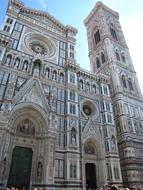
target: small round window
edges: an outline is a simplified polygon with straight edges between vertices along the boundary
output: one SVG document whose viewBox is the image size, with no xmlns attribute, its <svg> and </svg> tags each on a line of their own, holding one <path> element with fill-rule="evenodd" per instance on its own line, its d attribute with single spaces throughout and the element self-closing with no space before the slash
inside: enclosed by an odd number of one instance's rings
<svg viewBox="0 0 143 190">
<path fill-rule="evenodd" d="M 90 106 L 86 105 L 83 106 L 83 111 L 86 115 L 90 116 L 92 114 L 92 110 L 91 110 Z"/>
<path fill-rule="evenodd" d="M 88 117 L 93 116 L 95 115 L 96 109 L 95 105 L 90 101 L 85 101 L 82 106 L 82 110 L 84 114 Z"/>
</svg>

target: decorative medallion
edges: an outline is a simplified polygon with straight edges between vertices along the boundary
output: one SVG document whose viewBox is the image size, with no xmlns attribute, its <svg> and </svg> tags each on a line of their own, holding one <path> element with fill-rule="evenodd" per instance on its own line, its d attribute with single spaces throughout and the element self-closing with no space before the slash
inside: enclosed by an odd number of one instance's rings
<svg viewBox="0 0 143 190">
<path fill-rule="evenodd" d="M 56 46 L 55 41 L 50 38 L 47 38 L 47 36 L 42 35 L 38 33 L 27 33 L 24 38 L 24 46 L 26 47 L 27 51 L 28 51 L 35 55 L 38 54 L 40 54 L 46 58 L 53 58 L 56 54 Z"/>
<path fill-rule="evenodd" d="M 95 116 L 96 110 L 97 112 L 95 104 L 92 102 L 88 100 L 86 101 L 84 101 L 82 105 L 82 110 L 83 114 L 87 117 L 90 117 Z"/>
<path fill-rule="evenodd" d="M 29 44 L 29 45 L 34 52 L 39 54 L 40 53 L 42 55 L 46 54 L 45 55 L 47 54 L 47 50 L 45 46 L 43 46 L 45 45 L 38 41 L 34 41 Z"/>
</svg>

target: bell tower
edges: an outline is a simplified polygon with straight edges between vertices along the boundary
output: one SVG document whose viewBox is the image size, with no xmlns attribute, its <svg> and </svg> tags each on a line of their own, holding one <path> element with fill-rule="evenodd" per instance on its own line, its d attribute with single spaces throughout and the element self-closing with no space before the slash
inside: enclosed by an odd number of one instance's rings
<svg viewBox="0 0 143 190">
<path fill-rule="evenodd" d="M 143 101 L 141 92 L 136 75 L 136 74 L 129 51 L 119 20 L 119 14 L 106 6 L 102 2 L 98 2 L 88 16 L 84 21 L 87 32 L 88 45 L 89 49 L 89 55 L 91 71 L 98 74 L 100 73 L 104 74 L 109 75 L 111 79 L 110 88 L 110 94 L 112 98 L 112 102 L 114 113 L 114 117 L 116 124 L 119 154 L 120 156 L 121 166 L 123 182 L 125 186 L 134 185 L 141 187 L 143 184 Z"/>
</svg>

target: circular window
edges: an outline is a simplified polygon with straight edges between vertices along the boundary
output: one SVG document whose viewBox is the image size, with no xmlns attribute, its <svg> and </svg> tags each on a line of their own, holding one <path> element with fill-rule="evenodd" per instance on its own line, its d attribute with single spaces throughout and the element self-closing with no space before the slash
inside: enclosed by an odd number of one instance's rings
<svg viewBox="0 0 143 190">
<path fill-rule="evenodd" d="M 46 53 L 46 48 L 43 46 L 45 45 L 43 45 L 38 42 L 34 42 L 30 44 L 31 49 L 35 52 L 38 53 L 42 54 L 42 55 Z"/>
<path fill-rule="evenodd" d="M 46 38 L 48 37 L 37 33 L 27 33 L 24 37 L 24 44 L 27 50 L 35 54 L 36 52 L 36 54 L 40 54 L 45 57 L 52 58 L 54 55 L 55 57 L 56 51 L 56 46 L 54 40 L 50 39 L 52 38 Z"/>
<path fill-rule="evenodd" d="M 85 101 L 82 106 L 82 110 L 85 115 L 89 117 L 90 116 L 91 116 L 95 115 L 96 109 L 95 105 L 93 105 L 95 104 L 90 101 Z"/>
<path fill-rule="evenodd" d="M 86 115 L 90 116 L 92 112 L 91 108 L 89 107 L 91 106 L 85 105 L 83 107 L 83 111 Z"/>
</svg>

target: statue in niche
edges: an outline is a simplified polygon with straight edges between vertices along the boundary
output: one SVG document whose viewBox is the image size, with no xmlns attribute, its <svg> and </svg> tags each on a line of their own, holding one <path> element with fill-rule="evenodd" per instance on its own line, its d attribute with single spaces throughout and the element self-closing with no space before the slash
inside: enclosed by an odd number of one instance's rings
<svg viewBox="0 0 143 190">
<path fill-rule="evenodd" d="M 76 132 L 75 128 L 72 128 L 71 133 L 71 143 L 72 145 L 76 145 Z"/>
<path fill-rule="evenodd" d="M 37 168 L 37 179 L 40 180 L 42 179 L 42 177 L 43 165 L 41 161 L 38 161 Z"/>
<path fill-rule="evenodd" d="M 112 136 L 111 141 L 111 147 L 112 151 L 116 151 L 116 140 L 114 136 Z"/>
<path fill-rule="evenodd" d="M 22 134 L 31 135 L 33 136 L 35 133 L 35 129 L 33 123 L 28 119 L 23 120 L 21 123 L 18 124 L 17 128 L 17 132 Z"/>
<path fill-rule="evenodd" d="M 8 66 L 9 66 L 12 59 L 12 56 L 10 55 L 8 55 L 6 59 L 5 65 L 6 64 Z"/>
<path fill-rule="evenodd" d="M 18 68 L 20 63 L 20 59 L 18 57 L 15 61 L 14 66 L 15 70 L 16 69 Z"/>
<path fill-rule="evenodd" d="M 40 74 L 40 65 L 41 67 L 40 61 L 35 61 L 37 62 L 34 62 L 33 70 L 33 74 L 36 76 L 39 76 Z"/>
<path fill-rule="evenodd" d="M 27 71 L 28 67 L 28 62 L 26 61 L 24 61 L 23 67 L 23 71 Z"/>
<path fill-rule="evenodd" d="M 45 74 L 46 78 L 49 78 L 50 72 L 49 68 L 46 68 Z"/>
<path fill-rule="evenodd" d="M 109 39 L 106 39 L 105 42 L 107 49 L 106 47 L 109 61 L 112 61 L 114 57 L 113 51 L 113 47 Z"/>
</svg>

